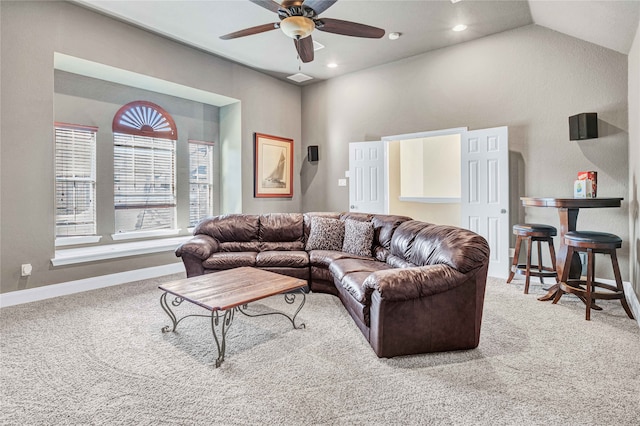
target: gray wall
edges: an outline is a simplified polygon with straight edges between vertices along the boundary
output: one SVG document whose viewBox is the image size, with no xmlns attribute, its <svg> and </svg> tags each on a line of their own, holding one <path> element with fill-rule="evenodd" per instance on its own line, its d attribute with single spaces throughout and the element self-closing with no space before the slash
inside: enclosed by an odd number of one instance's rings
<svg viewBox="0 0 640 426">
<path fill-rule="evenodd" d="M 626 197 L 621 209 L 593 209 L 580 211 L 578 228 L 612 232 L 621 236 L 625 242 L 619 255 L 624 276 L 627 281 L 629 272 L 627 56 L 535 25 L 520 28 L 304 87 L 302 94 L 303 142 L 307 145 L 319 145 L 321 158 L 316 166 L 307 168 L 302 174 L 303 210 L 348 210 L 348 188 L 336 186 L 348 166 L 348 142 L 375 140 L 383 136 L 467 126 L 472 129 L 509 125 L 511 159 L 518 159 L 517 173 L 512 173 L 511 188 L 520 190 L 512 196 L 572 196 L 577 171 L 598 170 L 598 195 Z M 568 117 L 579 112 L 598 112 L 600 138 L 578 142 L 568 140 Z M 557 210 L 549 208 L 520 208 L 515 219 L 559 225 Z M 524 182 L 513 181 L 514 176 L 522 176 Z"/>
<path fill-rule="evenodd" d="M 628 59 L 629 65 L 629 87 L 628 91 L 629 113 L 629 197 L 630 203 L 629 216 L 630 238 L 630 277 L 636 293 L 640 300 L 640 207 L 639 203 L 640 169 L 640 20 Z"/>
<path fill-rule="evenodd" d="M 54 254 L 53 139 L 54 105 L 54 51 L 234 98 L 241 101 L 239 131 L 241 138 L 240 164 L 224 164 L 228 168 L 242 169 L 242 212 L 301 211 L 301 188 L 298 175 L 294 173 L 294 195 L 293 199 L 264 201 L 253 198 L 253 131 L 295 139 L 295 170 L 299 170 L 301 162 L 301 89 L 296 86 L 163 38 L 65 2 L 13 2 L 1 1 L 0 5 L 2 70 L 0 81 L 2 115 L 0 123 L 1 199 L 0 258 L 2 263 L 0 293 L 176 262 L 172 252 L 111 261 L 95 262 L 87 265 L 53 268 L 49 262 Z M 32 263 L 34 268 L 32 277 L 20 278 L 21 263 Z M 220 113 L 232 111 L 238 107 L 224 107 Z"/>
</svg>

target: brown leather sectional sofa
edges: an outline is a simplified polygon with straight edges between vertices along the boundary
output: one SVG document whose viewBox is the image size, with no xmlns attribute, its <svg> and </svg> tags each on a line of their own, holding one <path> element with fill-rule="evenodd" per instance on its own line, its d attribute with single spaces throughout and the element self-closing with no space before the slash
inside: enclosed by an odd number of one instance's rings
<svg viewBox="0 0 640 426">
<path fill-rule="evenodd" d="M 260 215 L 238 214 L 203 219 L 194 230 L 194 237 L 176 250 L 176 255 L 182 257 L 188 277 L 244 266 L 251 266 L 307 280 L 311 291 L 337 295 L 378 356 L 383 357 L 476 348 L 479 341 L 490 249 L 485 239 L 477 234 L 461 228 L 424 223 L 400 216 L 351 213 L 276 213 Z M 370 222 L 374 230 L 371 256 L 359 256 L 339 250 L 307 250 L 313 217 Z"/>
</svg>

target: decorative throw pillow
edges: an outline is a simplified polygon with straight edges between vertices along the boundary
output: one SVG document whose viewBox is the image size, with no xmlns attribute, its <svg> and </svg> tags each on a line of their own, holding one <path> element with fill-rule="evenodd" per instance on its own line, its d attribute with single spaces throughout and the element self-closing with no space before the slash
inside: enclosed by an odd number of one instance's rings
<svg viewBox="0 0 640 426">
<path fill-rule="evenodd" d="M 342 248 L 345 229 L 344 228 L 344 222 L 338 219 L 319 217 L 311 217 L 310 234 L 306 246 L 306 250 L 331 250 L 340 251 Z"/>
<path fill-rule="evenodd" d="M 364 222 L 351 219 L 345 219 L 345 233 L 342 251 L 352 254 L 361 256 L 372 257 L 372 248 L 374 233 L 374 225 L 370 222 Z"/>
</svg>

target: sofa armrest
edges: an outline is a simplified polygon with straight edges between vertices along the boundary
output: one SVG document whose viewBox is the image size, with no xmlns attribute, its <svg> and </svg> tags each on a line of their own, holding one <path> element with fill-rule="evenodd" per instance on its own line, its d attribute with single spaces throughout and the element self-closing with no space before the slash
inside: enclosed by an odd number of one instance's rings
<svg viewBox="0 0 640 426">
<path fill-rule="evenodd" d="M 180 245 L 175 251 L 176 256 L 180 257 L 184 254 L 189 254 L 194 256 L 201 260 L 204 260 L 210 257 L 212 253 L 218 251 L 219 245 L 216 239 L 210 236 L 202 234 L 198 234 L 188 241 Z"/>
<path fill-rule="evenodd" d="M 420 298 L 444 292 L 460 285 L 466 281 L 466 275 L 444 264 L 438 264 L 420 267 L 398 268 L 379 271 L 374 272 L 366 278 L 363 284 L 366 298 L 369 299 L 375 290 L 379 291 L 381 299 L 389 301 L 400 301 Z"/>
</svg>

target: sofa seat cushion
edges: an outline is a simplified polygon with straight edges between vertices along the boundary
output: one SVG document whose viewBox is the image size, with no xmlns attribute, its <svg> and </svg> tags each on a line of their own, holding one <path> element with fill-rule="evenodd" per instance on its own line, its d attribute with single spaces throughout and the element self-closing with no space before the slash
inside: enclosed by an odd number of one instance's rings
<svg viewBox="0 0 640 426">
<path fill-rule="evenodd" d="M 328 268 L 331 263 L 336 260 L 343 259 L 350 259 L 371 260 L 371 258 L 364 257 L 351 254 L 340 251 L 326 250 L 313 250 L 309 252 L 309 260 L 311 265 L 315 266 Z"/>
<path fill-rule="evenodd" d="M 260 269 L 268 271 L 275 273 L 292 277 L 304 280 L 308 282 L 309 278 L 309 268 L 276 267 L 260 267 Z M 309 286 L 305 287 L 305 292 L 307 291 L 308 287 Z"/>
<path fill-rule="evenodd" d="M 336 285 L 345 289 L 350 295 L 361 303 L 366 304 L 366 293 L 363 284 L 369 275 L 374 272 L 393 268 L 385 263 L 373 260 L 351 259 L 340 259 L 331 263 L 328 270 L 333 274 Z"/>
<path fill-rule="evenodd" d="M 325 281 L 330 282 L 333 286 L 333 276 L 330 272 L 327 267 L 311 266 L 310 271 L 311 275 L 311 279 L 315 281 Z"/>
<path fill-rule="evenodd" d="M 218 251 L 223 252 L 252 252 L 250 251 L 256 252 L 260 251 L 260 242 L 256 241 L 251 241 L 249 242 L 227 242 L 219 243 Z"/>
<path fill-rule="evenodd" d="M 208 269 L 224 270 L 247 266 L 253 267 L 256 266 L 256 258 L 258 253 L 254 252 L 218 252 L 213 254 L 203 262 L 203 266 Z"/>
<path fill-rule="evenodd" d="M 270 242 L 260 242 L 260 247 L 259 251 L 304 251 L 305 247 L 304 243 L 300 241 L 292 242 L 274 242 L 268 241 Z"/>
<path fill-rule="evenodd" d="M 300 268 L 309 266 L 309 257 L 307 253 L 303 251 L 264 251 L 256 254 L 256 266 L 261 267 L 298 267 Z"/>
<path fill-rule="evenodd" d="M 408 268 L 418 266 L 414 264 L 394 255 L 389 255 L 386 260 L 386 263 L 395 268 Z"/>
</svg>

